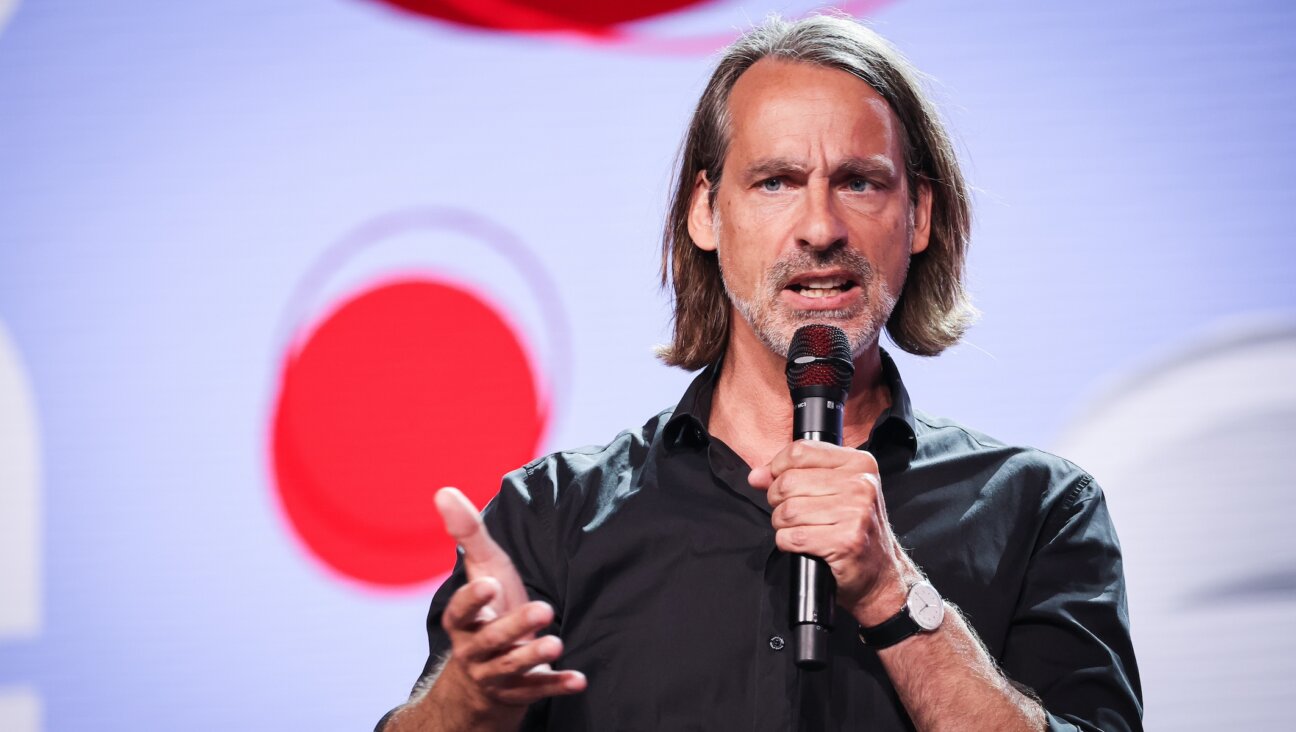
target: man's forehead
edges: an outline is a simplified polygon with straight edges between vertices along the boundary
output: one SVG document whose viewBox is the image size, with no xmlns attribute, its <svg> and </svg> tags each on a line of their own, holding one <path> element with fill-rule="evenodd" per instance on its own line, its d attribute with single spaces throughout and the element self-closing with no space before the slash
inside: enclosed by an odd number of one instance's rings
<svg viewBox="0 0 1296 732">
<path fill-rule="evenodd" d="M 846 71 L 804 62 L 767 58 L 755 63 L 739 77 L 729 96 L 730 152 L 765 157 L 801 157 L 826 144 L 852 149 L 829 151 L 860 157 L 901 152 L 897 142 L 899 123 L 886 100 L 867 83 Z"/>
</svg>

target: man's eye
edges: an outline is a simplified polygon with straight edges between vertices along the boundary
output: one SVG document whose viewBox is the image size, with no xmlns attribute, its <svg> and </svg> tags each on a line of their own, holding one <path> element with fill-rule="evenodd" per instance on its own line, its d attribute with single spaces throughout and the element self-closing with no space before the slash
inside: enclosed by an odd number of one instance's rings
<svg viewBox="0 0 1296 732">
<path fill-rule="evenodd" d="M 770 192 L 780 191 L 783 186 L 783 181 L 779 178 L 770 178 L 762 181 L 762 185 L 763 189 Z"/>
<path fill-rule="evenodd" d="M 869 180 L 862 178 L 852 178 L 848 183 L 848 187 L 850 191 L 859 193 L 860 192 L 865 192 L 870 187 Z"/>
</svg>

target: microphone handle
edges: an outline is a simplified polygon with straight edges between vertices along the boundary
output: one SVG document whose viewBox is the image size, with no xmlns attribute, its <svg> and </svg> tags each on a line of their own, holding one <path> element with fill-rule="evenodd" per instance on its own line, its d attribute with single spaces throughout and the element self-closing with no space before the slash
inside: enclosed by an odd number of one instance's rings
<svg viewBox="0 0 1296 732">
<path fill-rule="evenodd" d="M 831 634 L 835 604 L 836 585 L 828 564 L 818 557 L 798 554 L 793 557 L 791 584 L 791 622 L 793 631 L 794 661 L 799 668 L 806 670 L 819 670 L 827 666 L 829 655 L 829 639 Z M 826 394 L 817 387 L 805 394 L 793 391 L 793 438 L 841 444 L 845 394 Z"/>
</svg>

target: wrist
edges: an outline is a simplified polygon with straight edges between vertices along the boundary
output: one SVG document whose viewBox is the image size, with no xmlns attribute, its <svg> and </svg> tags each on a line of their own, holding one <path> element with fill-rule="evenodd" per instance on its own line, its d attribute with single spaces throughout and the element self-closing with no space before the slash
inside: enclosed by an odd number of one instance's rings
<svg viewBox="0 0 1296 732">
<path fill-rule="evenodd" d="M 445 717 L 450 717 L 456 723 L 450 728 L 480 730 L 514 730 L 520 723 L 526 708 L 501 703 L 489 697 L 472 678 L 464 667 L 451 656 L 429 695 L 437 697 L 434 702 Z"/>
<path fill-rule="evenodd" d="M 923 580 L 909 586 L 905 603 L 897 613 L 882 623 L 870 626 L 860 625 L 859 634 L 861 642 L 877 651 L 885 650 L 917 635 L 932 633 L 940 628 L 945 614 L 945 604 L 939 593 L 930 583 Z"/>
<path fill-rule="evenodd" d="M 879 583 L 852 608 L 852 614 L 858 623 L 865 627 L 872 627 L 884 622 L 896 614 L 906 603 L 909 584 L 898 573 Z"/>
</svg>

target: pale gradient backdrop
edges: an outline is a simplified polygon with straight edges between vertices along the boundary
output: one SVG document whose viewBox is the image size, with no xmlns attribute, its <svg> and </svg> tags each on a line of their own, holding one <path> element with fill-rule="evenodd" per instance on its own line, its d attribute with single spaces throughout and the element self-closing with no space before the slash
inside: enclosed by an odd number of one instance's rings
<svg viewBox="0 0 1296 732">
<path fill-rule="evenodd" d="M 0 730 L 364 730 L 404 696 L 424 661 L 423 615 L 436 582 L 422 541 L 438 470 L 478 467 L 475 447 L 400 441 L 454 427 L 477 398 L 454 389 L 460 379 L 491 381 L 496 360 L 534 374 L 533 396 L 486 403 L 519 430 L 506 459 L 606 439 L 676 401 L 690 376 L 658 365 L 649 350 L 666 336 L 668 306 L 656 283 L 657 244 L 674 154 L 717 45 L 771 10 L 800 16 L 813 4 L 714 0 L 639 19 L 601 18 L 584 2 L 584 30 L 534 34 L 454 24 L 371 0 L 0 1 Z M 939 358 L 899 360 L 916 404 L 1009 440 L 1056 450 L 1092 470 L 1106 489 L 1127 551 L 1133 630 L 1143 672 L 1149 729 L 1283 728 L 1296 675 L 1296 541 L 1290 528 L 1296 431 L 1296 264 L 1289 224 L 1296 200 L 1296 4 L 1275 0 L 1040 3 L 900 0 L 848 3 L 930 74 L 978 194 L 970 283 L 985 316 L 964 345 Z M 460 327 L 471 304 L 514 342 L 506 360 Z M 410 362 L 388 379 L 370 344 L 410 343 Z M 383 285 L 403 282 L 428 310 L 394 308 Z M 380 578 L 399 564 L 415 579 Z M 473 4 L 427 1 L 425 11 Z"/>
</svg>

